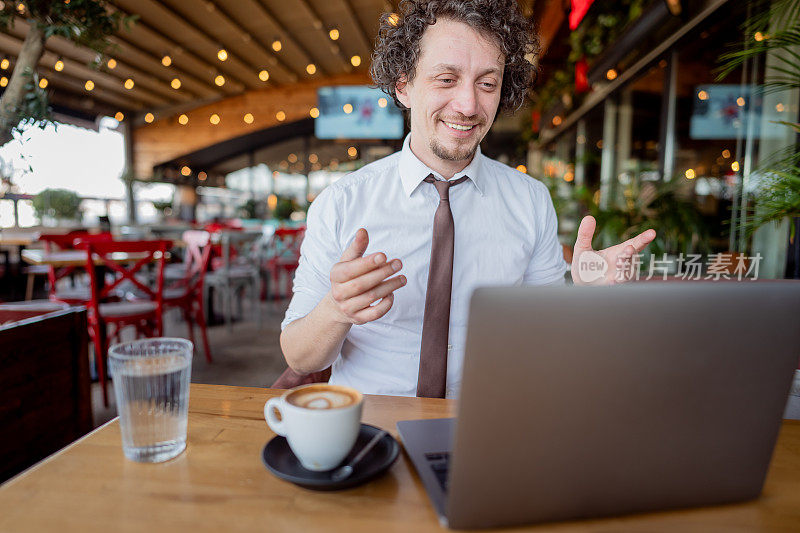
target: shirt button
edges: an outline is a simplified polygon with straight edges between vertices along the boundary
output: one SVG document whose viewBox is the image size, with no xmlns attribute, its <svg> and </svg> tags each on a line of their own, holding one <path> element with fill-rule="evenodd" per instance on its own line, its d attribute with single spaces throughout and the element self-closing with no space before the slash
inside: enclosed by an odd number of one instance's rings
<svg viewBox="0 0 800 533">
<path fill-rule="evenodd" d="M 452 350 L 453 346 L 450 344 L 448 344 L 447 347 L 448 350 Z"/>
</svg>

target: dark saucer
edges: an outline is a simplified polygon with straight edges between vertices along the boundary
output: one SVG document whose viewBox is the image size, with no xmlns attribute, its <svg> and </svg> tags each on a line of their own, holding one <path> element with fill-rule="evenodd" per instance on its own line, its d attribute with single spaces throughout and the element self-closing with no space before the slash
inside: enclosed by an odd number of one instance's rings
<svg viewBox="0 0 800 533">
<path fill-rule="evenodd" d="M 278 477 L 308 489 L 325 491 L 346 489 L 360 485 L 378 476 L 388 469 L 398 457 L 400 446 L 390 434 L 386 434 L 354 467 L 351 476 L 339 482 L 334 482 L 330 477 L 334 470 L 322 472 L 314 472 L 304 468 L 291 450 L 285 437 L 276 436 L 266 444 L 262 452 L 262 459 L 266 467 Z M 371 439 L 380 429 L 370 425 L 362 424 L 354 447 L 340 465 L 347 464 Z"/>
</svg>

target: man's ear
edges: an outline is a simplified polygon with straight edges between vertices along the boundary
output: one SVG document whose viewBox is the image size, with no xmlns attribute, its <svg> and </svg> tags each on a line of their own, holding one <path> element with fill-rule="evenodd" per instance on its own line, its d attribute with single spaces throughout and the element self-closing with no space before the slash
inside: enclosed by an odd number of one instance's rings
<svg viewBox="0 0 800 533">
<path fill-rule="evenodd" d="M 400 79 L 396 82 L 395 89 L 396 96 L 400 103 L 407 108 L 411 109 L 411 104 L 410 99 L 408 93 L 408 86 L 407 77 L 404 75 L 399 78 Z"/>
</svg>

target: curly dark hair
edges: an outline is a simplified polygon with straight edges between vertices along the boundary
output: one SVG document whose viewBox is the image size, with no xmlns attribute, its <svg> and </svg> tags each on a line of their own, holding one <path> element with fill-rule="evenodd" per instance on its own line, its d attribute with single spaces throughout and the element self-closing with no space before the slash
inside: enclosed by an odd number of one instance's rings
<svg viewBox="0 0 800 533">
<path fill-rule="evenodd" d="M 528 91 L 536 79 L 536 69 L 526 58 L 527 54 L 539 55 L 539 39 L 531 24 L 521 13 L 516 0 L 403 0 L 400 5 L 401 16 L 385 13 L 381 16 L 380 25 L 370 68 L 370 73 L 375 84 L 392 98 L 400 108 L 405 108 L 398 100 L 395 93 L 396 84 L 405 75 L 408 82 L 413 81 L 417 62 L 420 55 L 420 41 L 425 30 L 440 17 L 465 23 L 496 41 L 505 57 L 505 65 L 501 90 L 500 110 L 511 114 L 521 106 Z"/>
</svg>

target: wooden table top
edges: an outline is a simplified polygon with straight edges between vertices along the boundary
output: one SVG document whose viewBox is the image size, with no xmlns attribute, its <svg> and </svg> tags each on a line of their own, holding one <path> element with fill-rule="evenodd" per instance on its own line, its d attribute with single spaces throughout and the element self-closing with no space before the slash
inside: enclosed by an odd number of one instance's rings
<svg viewBox="0 0 800 533">
<path fill-rule="evenodd" d="M 38 265 L 45 265 L 59 267 L 82 266 L 86 264 L 87 254 L 86 250 L 65 250 L 52 252 L 48 252 L 42 249 L 27 249 L 22 251 L 22 259 L 29 264 Z M 113 261 L 121 263 L 132 263 L 147 257 L 147 253 L 115 252 L 109 256 Z M 96 258 L 95 265 L 104 265 L 102 259 Z M 158 258 L 158 251 L 154 257 Z"/>
<path fill-rule="evenodd" d="M 38 237 L 34 236 L 18 235 L 0 235 L 0 246 L 28 246 L 37 241 Z"/>
<path fill-rule="evenodd" d="M 23 533 L 36 531 L 91 532 L 189 531 L 193 533 L 258 531 L 437 532 L 443 531 L 414 469 L 403 452 L 387 474 L 363 486 L 339 492 L 316 492 L 302 489 L 275 477 L 261 464 L 260 453 L 265 443 L 274 436 L 263 420 L 263 406 L 267 398 L 281 394 L 281 390 L 205 385 L 191 385 L 187 451 L 174 460 L 159 464 L 138 464 L 123 458 L 119 427 L 115 419 L 0 487 L 0 531 Z M 762 497 L 753 502 L 715 507 L 508 529 L 502 531 L 682 531 L 797 531 L 800 526 L 800 421 L 784 421 Z M 452 400 L 369 396 L 365 396 L 364 422 L 388 429 L 397 438 L 395 424 L 398 420 L 452 416 L 455 404 Z"/>
</svg>

